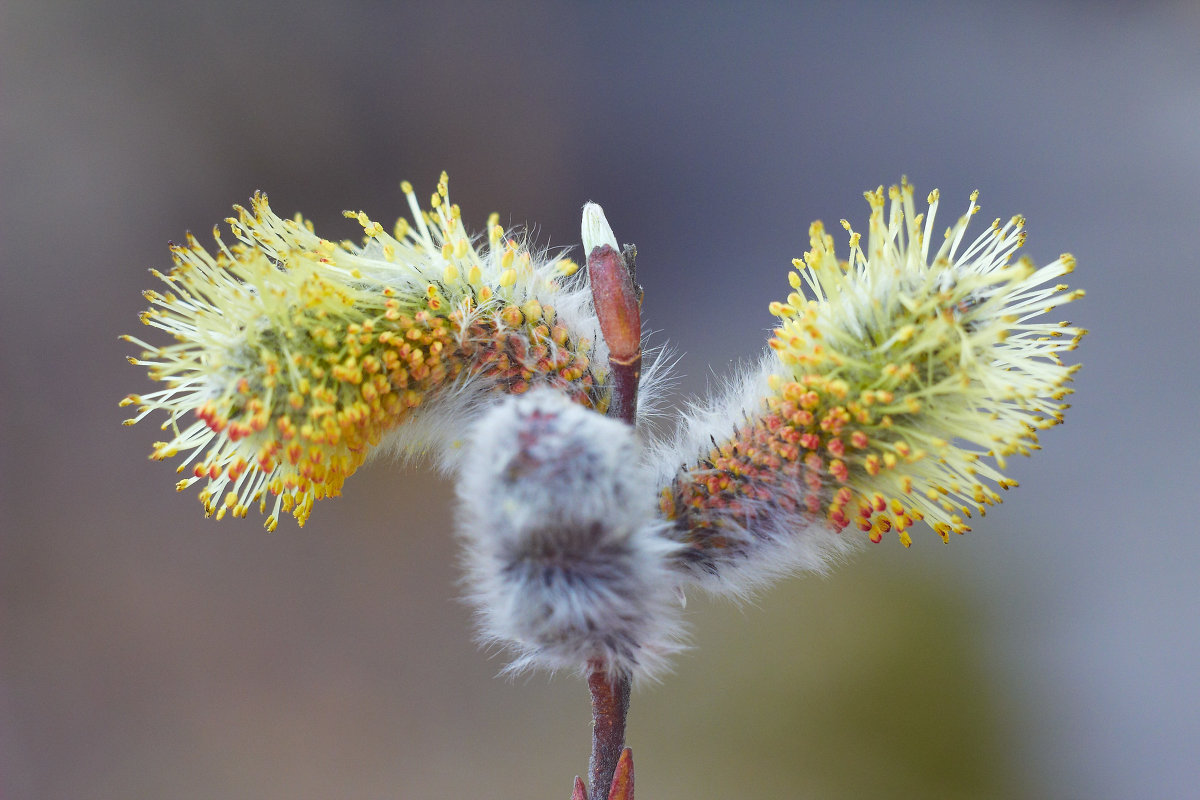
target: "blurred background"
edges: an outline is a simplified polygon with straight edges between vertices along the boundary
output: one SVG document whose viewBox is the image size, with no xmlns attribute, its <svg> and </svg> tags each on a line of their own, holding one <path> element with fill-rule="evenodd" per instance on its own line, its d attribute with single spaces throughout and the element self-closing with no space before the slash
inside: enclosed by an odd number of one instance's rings
<svg viewBox="0 0 1200 800">
<path fill-rule="evenodd" d="M 907 175 L 921 191 L 940 186 L 947 225 L 980 188 L 981 218 L 1028 216 L 1027 253 L 1041 264 L 1071 250 L 1087 297 L 1064 314 L 1094 332 L 1082 343 L 1075 406 L 1035 458 L 1010 465 L 1022 487 L 970 534 L 945 546 L 929 531 L 906 552 L 893 536 L 825 577 L 789 580 L 745 607 L 692 599 L 694 646 L 663 684 L 636 691 L 629 725 L 641 798 L 1163 798 L 1192 796 L 1200 779 L 1199 596 L 1195 507 L 1200 431 L 1196 421 L 1200 203 L 1200 6 L 1184 3 L 987 3 L 645 4 L 176 2 L 8 0 L 0 8 L 0 435 L 0 794 L 2 798 L 563 798 L 586 765 L 590 721 L 585 684 L 576 677 L 496 679 L 503 662 L 478 650 L 458 595 L 449 483 L 422 470 L 372 462 L 299 531 L 289 518 L 270 536 L 254 520 L 206 522 L 194 491 L 176 495 L 173 468 L 147 460 L 156 424 L 122 428 L 118 399 L 151 386 L 116 335 L 136 332 L 150 267 L 169 267 L 167 241 L 207 231 L 258 188 L 283 215 L 302 210 L 331 239 L 360 235 L 340 211 L 359 208 L 385 223 L 406 211 L 397 183 L 407 177 L 426 197 L 444 168 L 470 228 L 494 210 L 551 246 L 574 245 L 583 202 L 602 202 L 620 240 L 637 243 L 647 323 L 682 352 L 678 400 L 699 395 L 761 348 L 811 219 L 866 221 L 862 191 Z"/>
</svg>

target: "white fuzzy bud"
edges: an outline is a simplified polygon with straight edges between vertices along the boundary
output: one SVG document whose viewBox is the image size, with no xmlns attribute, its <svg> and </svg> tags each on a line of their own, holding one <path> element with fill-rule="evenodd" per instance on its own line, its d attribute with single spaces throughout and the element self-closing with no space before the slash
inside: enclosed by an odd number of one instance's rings
<svg viewBox="0 0 1200 800">
<path fill-rule="evenodd" d="M 600 205 L 593 202 L 587 202 L 584 207 L 582 213 L 581 238 L 585 258 L 597 247 L 606 244 L 610 246 L 615 252 L 620 253 L 621 249 Z"/>
<path fill-rule="evenodd" d="M 631 427 L 579 406 L 554 390 L 542 389 L 504 400 L 483 416 L 473 428 L 462 464 L 459 487 L 461 532 L 465 538 L 468 596 L 477 611 L 483 639 L 508 646 L 517 655 L 509 670 L 579 668 L 598 660 L 611 675 L 645 677 L 663 667 L 667 656 L 680 648 L 680 610 L 670 563 L 679 547 L 662 536 L 663 525 L 655 521 L 656 487 L 641 462 L 639 444 Z"/>
</svg>

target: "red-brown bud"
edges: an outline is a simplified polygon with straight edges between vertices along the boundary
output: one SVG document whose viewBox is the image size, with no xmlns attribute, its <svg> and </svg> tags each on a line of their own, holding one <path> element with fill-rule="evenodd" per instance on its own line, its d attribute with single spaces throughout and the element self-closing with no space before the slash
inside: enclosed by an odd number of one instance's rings
<svg viewBox="0 0 1200 800">
<path fill-rule="evenodd" d="M 641 329 L 640 312 L 637 295 L 632 279 L 621 255 L 608 244 L 601 244 L 588 253 L 587 262 L 589 279 L 593 294 L 595 308 L 605 340 L 608 345 L 611 359 L 621 363 L 628 363 L 640 356 Z"/>
</svg>

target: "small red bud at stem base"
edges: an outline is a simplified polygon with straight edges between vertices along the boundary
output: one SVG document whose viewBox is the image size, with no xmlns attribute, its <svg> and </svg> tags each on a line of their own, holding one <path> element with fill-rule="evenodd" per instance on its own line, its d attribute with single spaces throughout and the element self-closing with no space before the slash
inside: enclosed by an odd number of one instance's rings
<svg viewBox="0 0 1200 800">
<path fill-rule="evenodd" d="M 634 800 L 634 774 L 631 748 L 624 748 L 618 761 L 609 795 L 607 800 Z"/>
</svg>

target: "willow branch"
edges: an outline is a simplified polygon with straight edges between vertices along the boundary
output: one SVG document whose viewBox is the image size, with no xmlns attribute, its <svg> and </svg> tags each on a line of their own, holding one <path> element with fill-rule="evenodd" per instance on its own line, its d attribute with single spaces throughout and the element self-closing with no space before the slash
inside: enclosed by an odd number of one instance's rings
<svg viewBox="0 0 1200 800">
<path fill-rule="evenodd" d="M 628 263 L 611 245 L 604 243 L 593 248 L 586 259 L 595 308 L 608 349 L 612 397 L 608 414 L 631 425 L 636 425 L 637 398 L 642 356 L 641 341 L 640 300 Z M 588 681 L 593 717 L 592 751 L 589 766 L 591 800 L 608 800 L 610 788 L 622 797 L 632 798 L 632 759 L 623 745 L 630 697 L 630 682 L 628 677 L 610 674 L 606 664 L 596 659 L 589 663 Z M 619 762 L 623 764 L 621 788 L 613 782 Z"/>
</svg>

